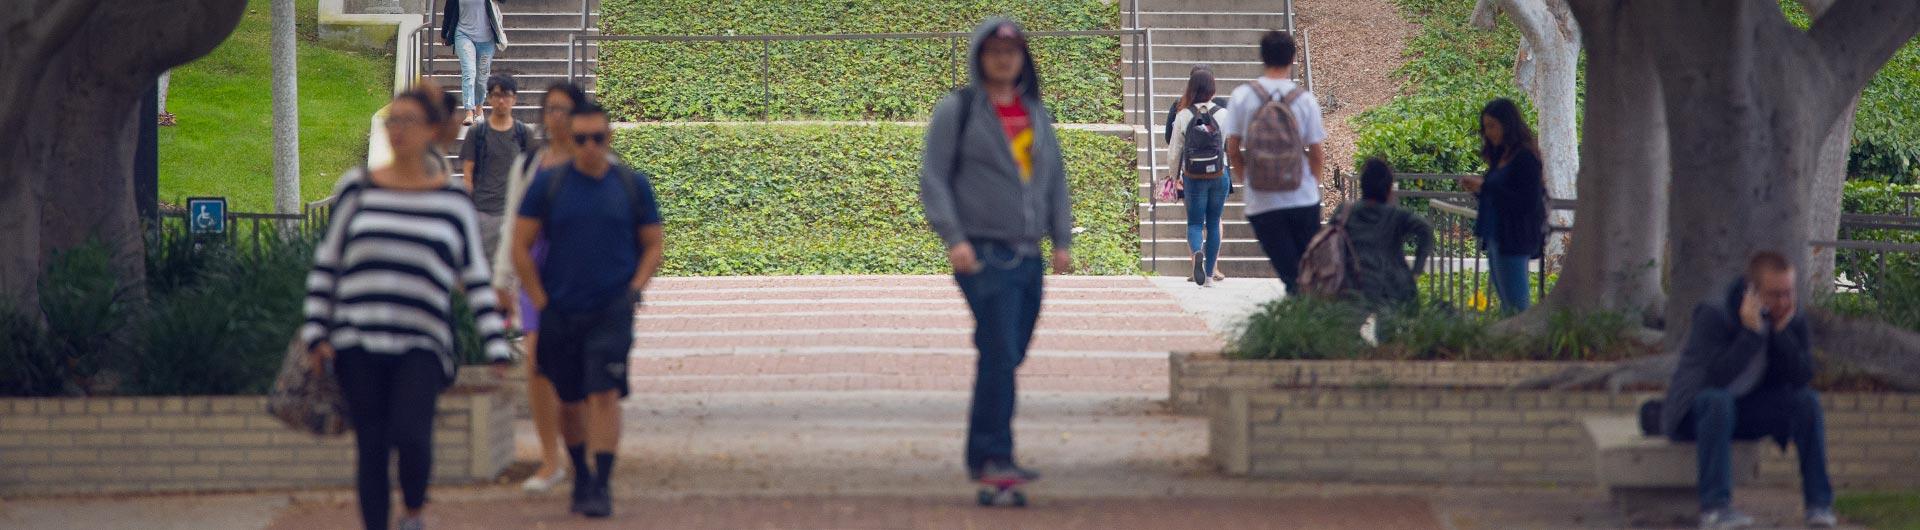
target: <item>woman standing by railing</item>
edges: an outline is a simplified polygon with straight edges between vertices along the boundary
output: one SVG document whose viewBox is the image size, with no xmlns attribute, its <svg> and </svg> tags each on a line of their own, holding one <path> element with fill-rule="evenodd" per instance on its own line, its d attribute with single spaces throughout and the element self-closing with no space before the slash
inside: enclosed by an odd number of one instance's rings
<svg viewBox="0 0 1920 530">
<path fill-rule="evenodd" d="M 1489 169 L 1484 177 L 1467 177 L 1462 180 L 1468 190 L 1477 193 L 1479 208 L 1475 230 L 1489 259 L 1490 279 L 1501 302 L 1503 314 L 1510 315 L 1526 310 L 1532 302 L 1528 264 L 1544 247 L 1547 208 L 1542 162 L 1535 137 L 1515 103 L 1502 97 L 1487 104 L 1480 115 L 1481 155 Z"/>
</svg>

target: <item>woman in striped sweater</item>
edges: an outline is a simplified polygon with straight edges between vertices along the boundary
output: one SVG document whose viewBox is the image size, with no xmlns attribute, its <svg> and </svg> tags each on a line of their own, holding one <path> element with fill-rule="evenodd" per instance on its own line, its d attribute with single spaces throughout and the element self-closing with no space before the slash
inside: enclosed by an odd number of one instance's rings
<svg viewBox="0 0 1920 530">
<path fill-rule="evenodd" d="M 427 149 L 450 115 L 438 106 L 433 87 L 423 86 L 398 95 L 389 106 L 385 127 L 394 154 L 392 166 L 354 170 L 341 179 L 331 222 L 316 249 L 314 268 L 309 276 L 302 335 L 319 363 L 332 362 L 348 403 L 358 450 L 357 485 L 364 526 L 371 530 L 388 529 L 391 491 L 388 476 L 390 450 L 399 453 L 399 475 L 405 506 L 401 530 L 422 530 L 431 457 L 433 419 L 438 393 L 450 383 L 457 367 L 451 305 L 455 292 L 462 289 L 476 317 L 486 354 L 501 372 L 510 358 L 471 199 L 445 170 L 427 162 Z"/>
</svg>

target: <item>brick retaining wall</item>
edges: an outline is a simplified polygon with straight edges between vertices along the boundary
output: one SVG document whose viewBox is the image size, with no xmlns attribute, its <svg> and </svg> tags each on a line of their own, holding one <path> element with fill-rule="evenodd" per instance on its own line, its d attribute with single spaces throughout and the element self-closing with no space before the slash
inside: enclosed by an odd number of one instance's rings
<svg viewBox="0 0 1920 530">
<path fill-rule="evenodd" d="M 1202 413 L 1207 409 L 1202 402 L 1209 389 L 1218 388 L 1254 390 L 1319 387 L 1376 388 L 1410 387 L 1433 388 L 1471 387 L 1498 388 L 1526 379 L 1551 375 L 1570 368 L 1597 365 L 1584 362 L 1477 362 L 1421 361 L 1311 360 L 1244 360 L 1226 359 L 1216 353 L 1175 353 L 1170 356 L 1170 375 L 1169 402 L 1177 412 L 1192 414 Z"/>
<path fill-rule="evenodd" d="M 354 460 L 352 435 L 323 439 L 290 430 L 264 412 L 264 396 L 222 396 L 218 397 L 156 397 L 0 399 L 0 497 L 77 493 L 153 492 L 197 492 L 341 486 L 352 485 Z M 434 435 L 434 482 L 442 484 L 493 480 L 510 462 L 513 454 L 513 413 L 510 393 L 454 391 L 440 397 Z"/>
<path fill-rule="evenodd" d="M 1589 415 L 1632 414 L 1647 396 L 1584 392 L 1550 392 L 1454 389 L 1332 389 L 1250 390 L 1213 388 L 1206 399 L 1210 423 L 1210 458 L 1229 474 L 1296 480 L 1497 484 L 1591 484 L 1594 476 L 1592 450 L 1578 420 Z M 1828 432 L 1829 469 L 1836 485 L 1852 487 L 1920 487 L 1920 394 L 1835 394 L 1823 396 Z M 1784 454 L 1768 445 L 1763 450 L 1761 481 L 1770 485 L 1798 485 L 1797 465 L 1791 450 Z"/>
</svg>

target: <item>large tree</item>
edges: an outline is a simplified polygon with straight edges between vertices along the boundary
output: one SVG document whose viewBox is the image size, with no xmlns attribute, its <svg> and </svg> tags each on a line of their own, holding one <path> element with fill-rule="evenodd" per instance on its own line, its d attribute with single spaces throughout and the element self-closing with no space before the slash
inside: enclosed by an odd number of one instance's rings
<svg viewBox="0 0 1920 530">
<path fill-rule="evenodd" d="M 143 275 L 142 240 L 133 199 L 132 166 L 136 135 L 138 102 L 163 71 L 209 53 L 238 25 L 247 0 L 11 0 L 0 14 L 0 84 L 0 132 L 0 177 L 0 302 L 28 308 L 35 304 L 37 279 L 47 255 L 97 237 L 114 249 L 116 267 L 133 286 Z"/>
<path fill-rule="evenodd" d="M 1651 247 L 1630 240 L 1661 241 L 1653 219 L 1666 211 L 1666 342 L 1670 349 L 1684 339 L 1693 307 L 1742 271 L 1748 257 L 1757 250 L 1777 250 L 1816 275 L 1821 267 L 1810 260 L 1808 242 L 1815 225 L 1813 212 L 1823 208 L 1837 181 L 1816 185 L 1832 166 L 1858 94 L 1897 50 L 1920 31 L 1920 2 L 1909 0 L 1802 0 L 1814 19 L 1805 31 L 1788 23 L 1776 2 L 1752 0 L 1568 0 L 1582 27 L 1588 47 L 1587 141 L 1581 179 L 1582 204 L 1568 269 L 1552 300 L 1574 309 L 1615 308 L 1631 300 L 1599 290 L 1599 286 L 1628 277 L 1628 293 L 1656 293 L 1632 267 Z M 1872 372 L 1904 389 L 1920 389 L 1920 334 L 1877 322 L 1841 318 L 1816 309 L 1811 314 L 1817 346 L 1841 362 Z M 1607 376 L 1656 380 L 1671 370 L 1671 353 L 1605 372 Z"/>
</svg>

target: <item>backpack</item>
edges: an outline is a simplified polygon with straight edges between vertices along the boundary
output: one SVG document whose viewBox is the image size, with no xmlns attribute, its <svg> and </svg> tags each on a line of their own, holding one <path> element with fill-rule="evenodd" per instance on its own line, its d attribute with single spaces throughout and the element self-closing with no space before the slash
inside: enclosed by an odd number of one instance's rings
<svg viewBox="0 0 1920 530">
<path fill-rule="evenodd" d="M 1222 131 L 1213 115 L 1219 111 L 1219 107 L 1214 107 L 1211 111 L 1202 112 L 1196 104 L 1191 109 L 1193 115 L 1185 131 L 1181 167 L 1183 174 L 1189 178 L 1200 179 L 1211 179 L 1220 177 L 1225 171 Z"/>
<path fill-rule="evenodd" d="M 1355 207 L 1343 207 L 1342 211 L 1312 238 L 1301 258 L 1299 275 L 1296 282 L 1300 292 L 1309 296 L 1324 298 L 1336 297 L 1349 287 L 1348 282 L 1354 278 L 1351 274 L 1353 253 L 1352 240 L 1345 226 Z"/>
<path fill-rule="evenodd" d="M 1263 102 L 1247 125 L 1245 141 L 1245 179 L 1252 188 L 1259 191 L 1286 192 L 1300 189 L 1305 177 L 1303 163 L 1306 147 L 1299 129 L 1299 117 L 1294 115 L 1290 105 L 1307 91 L 1298 86 L 1277 100 L 1256 80 L 1248 84 Z"/>
</svg>

